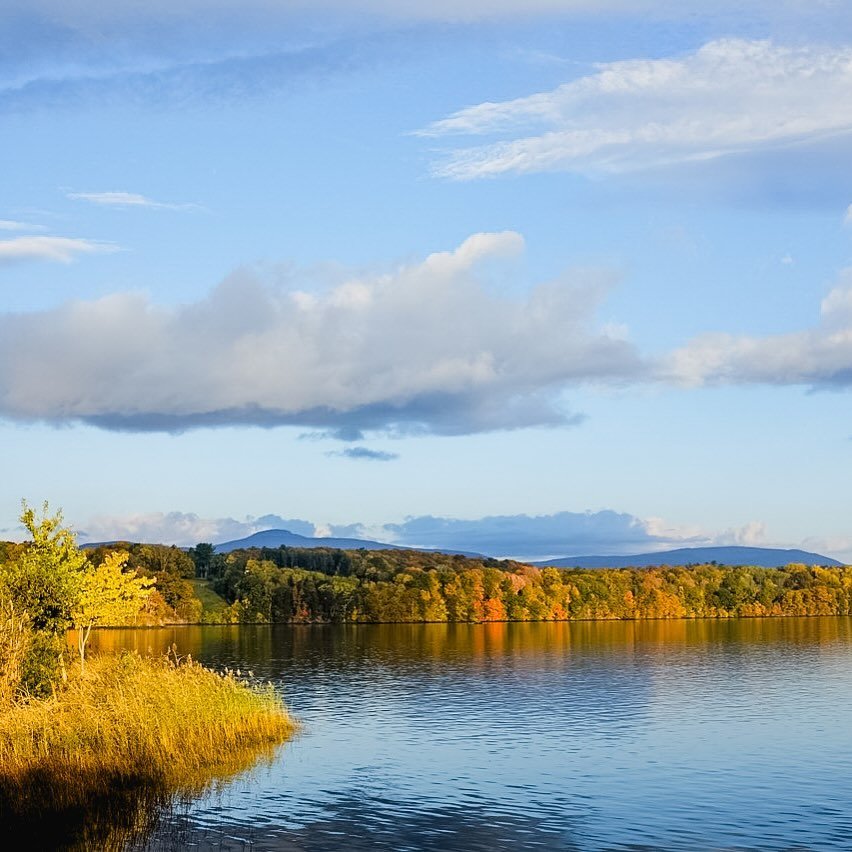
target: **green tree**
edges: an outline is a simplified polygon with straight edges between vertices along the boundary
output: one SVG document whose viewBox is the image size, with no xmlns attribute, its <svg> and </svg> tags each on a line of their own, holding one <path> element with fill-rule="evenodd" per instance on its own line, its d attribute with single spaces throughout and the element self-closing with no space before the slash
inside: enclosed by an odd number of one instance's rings
<svg viewBox="0 0 852 852">
<path fill-rule="evenodd" d="M 33 538 L 15 557 L 1 566 L 0 579 L 7 594 L 19 610 L 26 612 L 33 629 L 57 635 L 65 631 L 71 624 L 71 612 L 79 596 L 83 573 L 88 564 L 86 555 L 78 549 L 73 531 L 64 526 L 61 511 L 51 515 L 46 501 L 39 516 L 24 500 L 20 520 Z"/>
<path fill-rule="evenodd" d="M 41 695 L 48 694 L 59 673 L 65 679 L 66 675 L 64 662 L 65 632 L 72 623 L 71 613 L 79 597 L 83 574 L 88 565 L 86 555 L 77 548 L 74 534 L 64 526 L 61 511 L 51 515 L 46 502 L 39 515 L 23 501 L 20 519 L 32 538 L 15 551 L 13 556 L 0 566 L 0 596 L 11 603 L 19 617 L 25 621 L 29 629 L 26 655 L 21 664 L 20 688 L 26 693 Z"/>
<path fill-rule="evenodd" d="M 189 555 L 193 560 L 195 567 L 195 576 L 204 579 L 208 578 L 215 553 L 214 545 L 210 543 L 198 543 L 194 548 L 190 548 Z"/>
</svg>

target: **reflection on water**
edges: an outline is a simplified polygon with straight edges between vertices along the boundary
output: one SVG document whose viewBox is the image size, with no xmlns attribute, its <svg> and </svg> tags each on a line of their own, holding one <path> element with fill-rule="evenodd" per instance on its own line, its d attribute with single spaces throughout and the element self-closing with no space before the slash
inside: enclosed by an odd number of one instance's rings
<svg viewBox="0 0 852 852">
<path fill-rule="evenodd" d="M 371 850 L 410 850 L 414 852 L 444 852 L 448 849 L 462 849 L 474 852 L 526 849 L 542 852 L 560 852 L 577 848 L 572 840 L 563 815 L 556 813 L 551 821 L 543 821 L 539 815 L 491 813 L 477 806 L 454 805 L 432 808 L 413 803 L 409 806 L 398 806 L 390 800 L 368 796 L 352 796 L 337 799 L 323 817 L 304 827 L 292 828 L 262 825 L 249 827 L 238 824 L 198 822 L 187 815 L 173 819 L 157 838 L 143 847 L 148 850 L 166 850 L 192 848 L 221 849 L 269 849 L 311 852 L 337 852 L 342 849 L 360 852 Z"/>
<path fill-rule="evenodd" d="M 0 807 L 0 820 L 6 837 L 26 838 L 26 844 L 19 847 L 37 850 L 62 850 L 66 852 L 84 852 L 88 850 L 121 850 L 131 843 L 150 837 L 159 823 L 160 817 L 172 807 L 172 798 L 165 790 L 137 785 L 127 789 L 119 782 L 114 784 L 109 795 L 87 797 L 84 806 L 79 803 L 57 811 L 38 812 L 39 789 L 51 783 L 44 773 L 34 773 L 21 779 L 22 788 L 28 790 L 20 808 L 15 800 L 4 801 Z M 86 785 L 86 779 L 81 777 L 79 782 Z"/>
<path fill-rule="evenodd" d="M 852 621 L 844 618 L 529 624 L 251 627 L 225 626 L 100 632 L 97 645 L 159 651 L 172 644 L 211 665 L 248 668 L 280 685 L 290 706 L 305 726 L 302 734 L 279 751 L 274 763 L 242 776 L 218 794 L 206 796 L 163 823 L 144 848 L 353 850 L 585 849 L 850 849 L 852 838 Z"/>
<path fill-rule="evenodd" d="M 108 775 L 75 769 L 75 787 L 57 791 L 57 777 L 49 768 L 39 767 L 26 774 L 16 773 L 14 779 L 3 778 L 3 795 L 0 799 L 0 824 L 7 837 L 26 838 L 26 842 L 14 848 L 37 850 L 61 850 L 65 852 L 118 851 L 134 846 L 144 848 L 164 821 L 166 835 L 171 836 L 170 827 L 179 823 L 193 801 L 208 793 L 219 793 L 230 779 L 261 763 L 268 766 L 274 754 L 274 747 L 262 746 L 229 753 L 223 763 L 166 778 L 147 772 L 129 774 L 117 772 Z"/>
</svg>

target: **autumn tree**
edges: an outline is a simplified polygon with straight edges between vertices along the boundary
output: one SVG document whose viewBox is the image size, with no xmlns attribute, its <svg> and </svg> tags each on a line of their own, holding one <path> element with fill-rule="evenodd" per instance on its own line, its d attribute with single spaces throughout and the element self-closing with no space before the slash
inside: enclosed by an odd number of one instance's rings
<svg viewBox="0 0 852 852">
<path fill-rule="evenodd" d="M 124 551 L 116 551 L 108 554 L 97 567 L 93 566 L 82 575 L 78 600 L 72 610 L 71 615 L 77 635 L 81 669 L 85 667 L 85 650 L 92 628 L 99 625 L 123 625 L 132 622 L 138 615 L 150 595 L 157 578 L 138 577 L 135 571 L 125 571 L 129 554 Z"/>
</svg>

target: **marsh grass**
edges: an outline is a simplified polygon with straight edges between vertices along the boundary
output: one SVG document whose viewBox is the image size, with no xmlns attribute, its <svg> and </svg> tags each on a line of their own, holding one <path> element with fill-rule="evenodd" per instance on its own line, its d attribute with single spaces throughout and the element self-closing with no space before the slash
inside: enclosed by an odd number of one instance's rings
<svg viewBox="0 0 852 852">
<path fill-rule="evenodd" d="M 18 613 L 10 601 L 0 598 L 0 709 L 9 706 L 19 696 L 27 657 L 32 645 L 32 634 L 26 616 Z"/>
<path fill-rule="evenodd" d="M 291 734 L 296 726 L 272 688 L 253 685 L 230 673 L 218 674 L 188 659 L 147 658 L 127 653 L 92 657 L 84 673 L 75 673 L 52 698 L 13 703 L 0 712 L 0 825 L 18 827 L 46 847 L 115 849 L 151 829 L 164 809 L 203 792 L 208 786 L 248 768 Z"/>
</svg>

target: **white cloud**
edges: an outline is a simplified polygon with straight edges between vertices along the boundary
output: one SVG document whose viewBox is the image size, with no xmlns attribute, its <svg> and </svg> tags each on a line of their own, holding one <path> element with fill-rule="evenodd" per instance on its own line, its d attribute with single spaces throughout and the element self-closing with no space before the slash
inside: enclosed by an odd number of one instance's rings
<svg viewBox="0 0 852 852">
<path fill-rule="evenodd" d="M 828 555 L 848 565 L 852 565 L 852 537 L 844 535 L 836 536 L 811 537 L 804 540 L 801 545 L 802 549 Z"/>
<path fill-rule="evenodd" d="M 411 517 L 401 523 L 365 526 L 361 524 L 331 525 L 269 514 L 261 516 L 206 518 L 180 511 L 137 513 L 120 516 L 101 515 L 90 519 L 78 534 L 81 542 L 125 541 L 193 546 L 199 542 L 219 543 L 243 538 L 265 529 L 283 529 L 308 537 L 359 538 L 415 546 L 474 551 L 488 555 L 535 559 L 594 554 L 612 555 L 654 552 L 675 548 L 733 545 L 763 547 L 798 547 L 852 563 L 852 539 L 848 536 L 810 538 L 798 543 L 770 541 L 763 523 L 754 520 L 740 527 L 714 532 L 694 526 L 674 526 L 659 518 L 643 518 L 606 509 L 594 512 L 560 512 L 550 515 L 532 516 L 520 514 L 470 519 L 457 519 L 427 516 Z M 3 533 L 20 541 L 27 535 L 22 527 Z"/>
<path fill-rule="evenodd" d="M 152 209 L 177 210 L 195 210 L 200 209 L 199 205 L 191 203 L 172 203 L 158 202 L 140 194 L 121 191 L 108 191 L 106 192 L 82 192 L 68 193 L 67 198 L 74 200 L 81 200 L 104 206 L 124 208 L 133 207 Z"/>
<path fill-rule="evenodd" d="M 419 131 L 423 136 L 495 135 L 503 139 L 453 151 L 435 172 L 451 179 L 475 179 L 503 174 L 563 170 L 589 174 L 623 172 L 719 158 L 728 155 L 817 140 L 852 131 L 852 47 L 784 46 L 768 41 L 725 39 L 707 43 L 697 51 L 680 58 L 620 61 L 599 65 L 595 73 L 567 83 L 554 90 L 503 102 L 487 102 L 464 109 Z"/>
<path fill-rule="evenodd" d="M 296 425 L 334 430 L 351 439 L 365 429 L 414 430 L 450 434 L 573 422 L 558 400 L 562 389 L 575 383 L 622 381 L 643 370 L 632 344 L 595 328 L 594 311 L 612 282 L 607 274 L 583 272 L 534 288 L 525 298 L 507 299 L 490 291 L 482 264 L 518 254 L 524 246 L 520 234 L 475 234 L 453 251 L 431 254 L 425 260 L 384 273 L 352 279 L 326 292 L 304 292 L 292 281 L 263 282 L 246 271 L 231 276 L 200 302 L 175 308 L 159 307 L 139 293 L 120 293 L 94 301 L 76 301 L 42 312 L 0 315 L 0 416 L 19 420 L 82 421 L 114 429 L 171 430 L 227 424 Z"/>
<path fill-rule="evenodd" d="M 91 542 L 120 541 L 171 544 L 182 546 L 192 546 L 200 542 L 220 543 L 245 537 L 262 530 L 275 528 L 286 529 L 297 534 L 310 536 L 316 534 L 314 525 L 298 519 L 287 519 L 277 515 L 267 515 L 259 517 L 248 517 L 243 520 L 231 518 L 202 518 L 195 514 L 174 511 L 166 513 L 161 512 L 139 513 L 122 516 L 101 515 L 90 519 L 85 525 L 85 530 L 79 534 L 80 540 Z"/>
<path fill-rule="evenodd" d="M 730 528 L 709 537 L 708 542 L 717 545 L 726 545 L 756 547 L 773 546 L 767 543 L 767 533 L 765 523 L 758 521 L 751 521 L 740 527 Z"/>
<path fill-rule="evenodd" d="M 242 99 L 247 92 L 291 87 L 294 81 L 337 73 L 350 76 L 354 68 L 386 62 L 389 55 L 407 55 L 406 43 L 419 39 L 423 31 L 433 39 L 435 22 L 474 26 L 483 21 L 504 24 L 550 19 L 558 26 L 578 20 L 646 21 L 650 18 L 701 21 L 714 32 L 738 32 L 742 25 L 742 4 L 729 0 L 471 0 L 462 3 L 446 0 L 244 0 L 120 1 L 6 0 L 0 6 L 0 106 L 6 112 L 47 104 L 125 100 L 183 107 L 192 99 Z M 821 0 L 818 14 L 814 14 L 812 0 L 750 0 L 749 30 L 760 20 L 766 32 L 794 31 L 799 39 L 809 31 L 818 37 L 849 25 L 844 0 Z"/>
<path fill-rule="evenodd" d="M 119 249 L 112 244 L 81 239 L 49 236 L 23 236 L 0 241 L 0 265 L 25 260 L 47 260 L 56 262 L 69 263 L 81 255 L 113 252 Z"/>
<path fill-rule="evenodd" d="M 819 321 L 813 328 L 791 333 L 761 337 L 739 336 L 723 333 L 703 334 L 661 360 L 658 374 L 659 378 L 692 386 L 754 383 L 838 388 L 852 386 L 852 268 L 847 268 L 841 275 L 838 283 L 822 301 Z"/>
<path fill-rule="evenodd" d="M 533 516 L 523 514 L 492 516 L 476 519 L 462 519 L 427 516 L 409 517 L 403 523 L 386 525 L 387 532 L 379 539 L 416 547 L 435 548 L 448 548 L 499 557 L 509 556 L 534 559 L 601 553 L 631 553 L 664 548 L 669 542 L 669 536 L 662 537 L 651 530 L 646 522 L 636 516 L 611 510 L 595 512 L 559 512 L 554 514 Z"/>
<path fill-rule="evenodd" d="M 852 226 L 852 204 L 850 204 L 847 209 L 845 214 L 844 221 L 845 226 Z"/>
<path fill-rule="evenodd" d="M 710 531 L 695 525 L 673 525 L 658 517 L 643 518 L 605 508 L 599 511 L 573 512 L 565 511 L 547 515 L 532 516 L 523 514 L 466 519 L 427 516 L 409 517 L 403 522 L 372 530 L 372 538 L 414 547 L 445 548 L 476 552 L 492 556 L 539 560 L 569 556 L 602 555 L 627 555 L 693 547 L 726 546 L 776 547 L 783 546 L 768 540 L 765 524 L 753 520 L 742 526 L 719 531 Z M 335 528 L 335 534 L 361 535 L 361 530 L 357 525 Z"/>
</svg>

